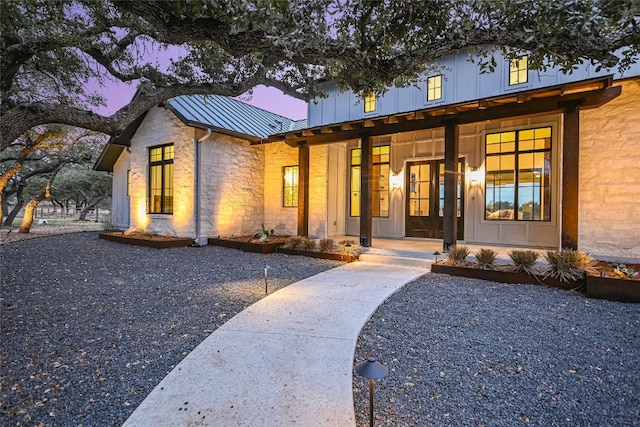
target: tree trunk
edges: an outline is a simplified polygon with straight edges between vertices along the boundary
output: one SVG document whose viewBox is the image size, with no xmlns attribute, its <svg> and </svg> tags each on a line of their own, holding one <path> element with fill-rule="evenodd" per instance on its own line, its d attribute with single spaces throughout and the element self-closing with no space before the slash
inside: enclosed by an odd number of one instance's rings
<svg viewBox="0 0 640 427">
<path fill-rule="evenodd" d="M 86 202 L 80 212 L 78 221 L 84 221 L 86 220 L 86 216 L 89 210 L 94 207 L 108 196 L 104 195 L 97 198 L 91 201 L 86 201 Z"/>
<path fill-rule="evenodd" d="M 22 222 L 19 231 L 21 233 L 29 233 L 32 225 L 35 211 L 39 203 L 43 200 L 47 198 L 51 197 L 51 190 L 52 184 L 58 172 L 63 168 L 66 163 L 64 162 L 56 167 L 52 173 L 45 187 L 44 191 L 39 194 L 26 205 L 24 214 Z"/>
<path fill-rule="evenodd" d="M 20 211 L 24 205 L 24 200 L 18 200 L 15 207 L 9 213 L 6 218 L 4 222 L 4 226 L 8 226 L 8 227 L 12 226 L 13 222 Z"/>
</svg>

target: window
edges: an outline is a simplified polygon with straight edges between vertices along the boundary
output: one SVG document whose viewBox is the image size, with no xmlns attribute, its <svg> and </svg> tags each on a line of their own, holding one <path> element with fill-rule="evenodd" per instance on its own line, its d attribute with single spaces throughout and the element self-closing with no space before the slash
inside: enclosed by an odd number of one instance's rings
<svg viewBox="0 0 640 427">
<path fill-rule="evenodd" d="M 528 81 L 528 58 L 526 55 L 521 57 L 510 60 L 509 77 L 509 85 L 515 85 L 525 83 Z"/>
<path fill-rule="evenodd" d="M 161 146 L 150 148 L 149 153 L 149 201 L 150 199 L 149 213 L 173 213 L 173 170 L 174 148 L 173 144 L 169 144 Z"/>
<path fill-rule="evenodd" d="M 298 207 L 298 196 L 299 180 L 298 178 L 299 170 L 298 166 L 288 166 L 283 168 L 283 207 Z"/>
<path fill-rule="evenodd" d="M 547 221 L 551 220 L 551 127 L 539 128 L 490 134 L 486 135 L 486 208 L 485 219 L 490 220 L 516 220 Z"/>
<path fill-rule="evenodd" d="M 442 98 L 442 75 L 436 75 L 438 76 L 429 77 L 427 80 L 427 101 L 437 100 Z"/>
<path fill-rule="evenodd" d="M 372 215 L 375 217 L 389 217 L 389 175 L 390 147 L 386 145 L 382 146 L 373 147 L 373 155 L 372 160 L 373 166 L 371 179 L 373 184 L 371 197 L 372 199 Z M 351 149 L 351 178 L 350 215 L 354 217 L 360 216 L 360 198 L 361 192 L 360 188 L 361 166 L 361 149 Z"/>
<path fill-rule="evenodd" d="M 374 112 L 376 109 L 376 97 L 375 93 L 369 93 L 369 94 L 365 96 L 364 103 L 364 111 L 365 113 Z"/>
<path fill-rule="evenodd" d="M 126 181 L 126 194 L 128 198 L 130 196 L 131 180 L 131 171 L 129 170 L 127 170 Z"/>
</svg>

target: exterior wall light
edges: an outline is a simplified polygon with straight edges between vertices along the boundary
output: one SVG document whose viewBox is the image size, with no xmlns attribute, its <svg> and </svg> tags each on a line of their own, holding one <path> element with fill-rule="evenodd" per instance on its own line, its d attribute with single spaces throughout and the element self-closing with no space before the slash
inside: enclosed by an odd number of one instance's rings
<svg viewBox="0 0 640 427">
<path fill-rule="evenodd" d="M 374 427 L 374 392 L 375 384 L 374 379 L 384 378 L 388 373 L 388 368 L 377 361 L 374 357 L 369 357 L 366 361 L 359 363 L 355 368 L 355 372 L 360 376 L 369 379 L 369 391 L 370 413 L 370 427 Z"/>
<path fill-rule="evenodd" d="M 396 174 L 392 173 L 390 177 L 390 183 L 392 190 L 398 190 L 402 188 L 402 177 L 400 174 Z"/>
<path fill-rule="evenodd" d="M 470 167 L 469 178 L 472 184 L 476 185 L 479 184 L 482 178 L 482 171 L 477 167 Z"/>
</svg>

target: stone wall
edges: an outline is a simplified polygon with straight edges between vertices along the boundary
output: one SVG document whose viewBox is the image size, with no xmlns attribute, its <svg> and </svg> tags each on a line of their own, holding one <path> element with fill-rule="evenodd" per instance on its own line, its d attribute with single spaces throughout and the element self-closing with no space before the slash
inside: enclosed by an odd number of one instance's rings
<svg viewBox="0 0 640 427">
<path fill-rule="evenodd" d="M 640 105 L 640 80 L 622 82 L 622 95 L 600 108 L 581 112 L 580 160 L 579 225 L 579 249 L 590 253 L 595 256 L 615 259 L 640 258 L 640 204 L 638 200 L 640 189 L 640 116 L 638 112 Z"/>
<path fill-rule="evenodd" d="M 325 238 L 327 235 L 327 208 L 328 186 L 328 150 L 327 145 L 310 146 L 309 196 L 309 222 L 308 227 L 309 237 L 318 238 Z"/>
<path fill-rule="evenodd" d="M 131 141 L 131 193 L 130 197 L 131 209 L 131 226 L 137 229 L 152 232 L 156 234 L 195 238 L 194 205 L 194 156 L 195 152 L 194 133 L 193 128 L 187 127 L 174 115 L 162 107 L 157 107 L 150 110 Z M 148 214 L 148 197 L 149 147 L 161 145 L 174 143 L 174 199 L 173 214 Z"/>
<path fill-rule="evenodd" d="M 209 237 L 236 235 L 251 235 L 259 231 L 264 220 L 263 212 L 265 176 L 264 171 L 264 146 L 251 146 L 248 141 L 217 133 L 212 133 L 209 138 L 200 143 L 200 165 L 201 169 L 199 190 L 201 225 L 200 236 Z"/>
<path fill-rule="evenodd" d="M 283 167 L 288 166 L 294 166 L 298 165 L 298 148 L 293 148 L 282 142 L 267 144 L 264 146 L 265 154 L 264 219 L 266 228 L 274 230 L 276 234 L 283 235 L 297 235 L 297 221 L 298 207 L 283 207 Z"/>
</svg>

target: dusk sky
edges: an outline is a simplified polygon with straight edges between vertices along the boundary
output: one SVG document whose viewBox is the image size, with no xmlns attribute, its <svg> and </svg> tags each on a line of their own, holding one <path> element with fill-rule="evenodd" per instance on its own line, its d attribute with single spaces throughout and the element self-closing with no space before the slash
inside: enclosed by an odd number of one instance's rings
<svg viewBox="0 0 640 427">
<path fill-rule="evenodd" d="M 307 112 L 306 103 L 302 101 L 286 95 L 278 89 L 262 86 L 257 86 L 252 96 L 246 95 L 237 98 L 244 102 L 275 113 L 279 114 L 288 118 L 297 120 L 306 118 Z M 129 85 L 122 83 L 118 84 L 114 83 L 108 87 L 99 90 L 106 96 L 108 103 L 107 107 L 99 110 L 101 113 L 109 115 L 114 113 L 130 101 L 136 89 L 135 85 Z"/>
</svg>

